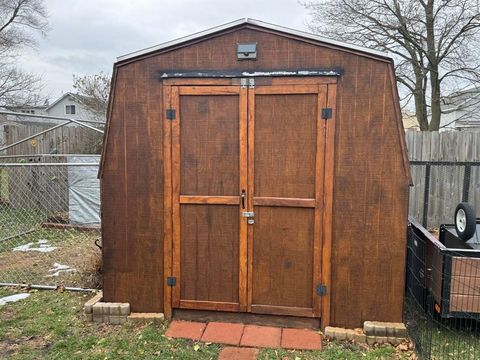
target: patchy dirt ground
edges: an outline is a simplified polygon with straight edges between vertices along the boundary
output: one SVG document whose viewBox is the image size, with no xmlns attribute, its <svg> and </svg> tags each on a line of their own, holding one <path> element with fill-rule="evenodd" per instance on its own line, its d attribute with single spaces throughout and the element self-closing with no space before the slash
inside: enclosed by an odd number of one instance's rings
<svg viewBox="0 0 480 360">
<path fill-rule="evenodd" d="M 100 250 L 95 244 L 95 240 L 99 237 L 97 233 L 48 229 L 41 229 L 21 237 L 2 243 L 0 249 L 0 282 L 6 282 L 51 285 L 62 284 L 66 286 L 97 288 L 100 283 L 99 271 L 101 262 L 100 258 L 101 254 Z M 34 244 L 30 247 L 38 248 L 38 241 L 44 241 L 52 250 L 48 252 L 30 251 L 14 251 L 21 246 L 27 244 Z"/>
</svg>

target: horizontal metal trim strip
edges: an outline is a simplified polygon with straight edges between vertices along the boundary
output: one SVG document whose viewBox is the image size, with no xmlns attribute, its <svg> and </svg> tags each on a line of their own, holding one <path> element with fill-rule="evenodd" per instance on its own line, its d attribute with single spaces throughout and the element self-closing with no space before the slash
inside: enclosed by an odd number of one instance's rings
<svg viewBox="0 0 480 360">
<path fill-rule="evenodd" d="M 414 160 L 409 162 L 412 165 L 420 165 L 441 166 L 480 166 L 480 162 L 478 161 L 469 162 L 461 161 L 422 161 Z"/>
<path fill-rule="evenodd" d="M 322 76 L 339 76 L 343 75 L 343 69 L 337 68 L 333 68 L 331 69 L 314 69 L 292 70 L 269 70 L 247 71 L 217 71 L 213 70 L 197 71 L 160 71 L 159 80 L 171 78 L 227 78 L 272 77 L 296 77 L 303 76 L 301 77 Z"/>
</svg>

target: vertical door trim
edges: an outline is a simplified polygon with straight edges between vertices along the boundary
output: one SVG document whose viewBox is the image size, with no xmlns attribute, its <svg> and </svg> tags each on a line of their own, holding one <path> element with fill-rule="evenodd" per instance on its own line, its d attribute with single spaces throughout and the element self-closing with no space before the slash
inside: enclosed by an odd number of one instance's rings
<svg viewBox="0 0 480 360">
<path fill-rule="evenodd" d="M 167 278 L 171 276 L 172 266 L 172 202 L 171 197 L 172 193 L 171 158 L 171 123 L 166 116 L 166 109 L 170 108 L 170 86 L 163 86 L 163 106 L 161 107 L 162 111 L 163 126 L 164 144 L 163 150 L 164 168 L 164 260 L 164 277 L 163 281 L 164 297 L 164 314 L 167 319 L 171 319 L 172 315 L 172 298 L 171 287 L 167 285 Z"/>
<path fill-rule="evenodd" d="M 172 290 L 172 307 L 179 307 L 180 303 L 180 287 L 181 289 L 180 266 L 181 257 L 180 250 L 180 203 L 179 205 L 180 186 L 179 182 L 180 176 L 180 128 L 181 112 L 179 106 L 179 92 L 177 86 L 171 86 L 171 108 L 176 110 L 175 120 L 171 121 L 172 133 L 172 152 L 171 156 L 172 170 L 172 249 L 172 276 L 178 280 Z"/>
<path fill-rule="evenodd" d="M 240 311 L 247 311 L 248 295 L 248 265 L 247 261 L 248 257 L 247 228 L 247 224 L 246 219 L 242 217 L 242 212 L 247 211 L 249 204 L 248 197 L 249 195 L 247 170 L 248 158 L 247 150 L 248 148 L 248 136 L 247 132 L 248 126 L 247 122 L 248 120 L 248 89 L 245 87 L 241 87 L 239 97 L 239 144 L 240 148 L 239 157 L 239 173 L 240 179 L 239 183 L 240 189 L 238 189 L 239 194 L 243 191 L 245 191 L 245 209 L 242 208 L 242 201 L 240 198 L 239 213 L 239 224 L 240 228 L 239 241 L 239 295 Z"/>
<path fill-rule="evenodd" d="M 322 297 L 317 294 L 317 286 L 322 283 L 322 254 L 324 227 L 323 219 L 325 192 L 324 186 L 325 174 L 325 157 L 326 135 L 326 122 L 322 117 L 322 109 L 326 107 L 327 103 L 327 85 L 318 85 L 317 108 L 317 132 L 315 188 L 315 204 L 314 227 L 314 238 L 318 240 L 313 243 L 313 264 L 312 301 L 313 313 L 320 318 L 322 310 Z"/>
<path fill-rule="evenodd" d="M 248 165 L 247 173 L 248 181 L 248 188 L 247 207 L 248 211 L 253 212 L 254 210 L 253 202 L 254 186 L 254 136 L 255 114 L 255 88 L 248 88 L 248 124 L 247 128 L 248 136 L 248 147 L 247 145 L 248 155 L 247 163 Z M 247 304 L 247 311 L 252 312 L 253 284 L 253 244 L 254 226 L 247 226 L 247 241 L 248 245 L 247 248 L 248 252 L 247 254 L 248 268 L 247 291 L 248 295 Z"/>
<path fill-rule="evenodd" d="M 330 324 L 331 310 L 332 286 L 331 277 L 332 241 L 333 235 L 332 231 L 333 227 L 333 220 L 334 172 L 334 151 L 336 116 L 336 84 L 329 84 L 327 91 L 327 107 L 332 108 L 332 117 L 326 121 L 325 154 L 324 187 L 323 231 L 322 248 L 322 277 L 323 283 L 327 288 L 327 294 L 322 300 L 321 327 L 324 328 Z"/>
</svg>

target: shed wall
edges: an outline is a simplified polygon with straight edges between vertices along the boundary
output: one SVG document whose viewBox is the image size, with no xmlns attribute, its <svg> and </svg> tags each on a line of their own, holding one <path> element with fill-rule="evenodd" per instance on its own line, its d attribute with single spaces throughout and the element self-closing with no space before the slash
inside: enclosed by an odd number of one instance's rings
<svg viewBox="0 0 480 360">
<path fill-rule="evenodd" d="M 334 326 L 359 327 L 363 320 L 400 321 L 402 317 L 407 210 L 407 190 L 408 182 L 400 140 L 401 132 L 395 108 L 395 86 L 392 82 L 391 63 L 302 41 L 269 31 L 243 27 L 188 46 L 118 66 L 104 161 L 103 180 L 104 294 L 106 301 L 129 301 L 133 311 L 151 312 L 163 310 L 163 232 L 162 93 L 159 71 L 185 70 L 274 70 L 342 67 L 345 74 L 339 78 L 337 93 L 337 123 L 335 141 L 335 156 L 332 265 L 332 297 L 331 320 Z M 258 61 L 237 62 L 235 54 L 235 43 L 252 41 L 258 42 Z"/>
</svg>

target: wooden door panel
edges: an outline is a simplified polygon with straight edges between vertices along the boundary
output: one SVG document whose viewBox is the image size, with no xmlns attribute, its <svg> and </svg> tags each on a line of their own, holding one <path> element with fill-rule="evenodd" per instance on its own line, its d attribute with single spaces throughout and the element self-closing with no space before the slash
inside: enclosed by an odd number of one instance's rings
<svg viewBox="0 0 480 360">
<path fill-rule="evenodd" d="M 268 94 L 255 96 L 255 118 L 254 195 L 256 197 L 311 198 L 315 198 L 315 181 L 316 125 L 318 108 L 317 93 L 312 94 Z"/>
<path fill-rule="evenodd" d="M 321 117 L 321 109 L 326 106 L 326 85 L 290 85 L 286 86 L 257 86 L 249 96 L 249 126 L 249 191 L 255 217 L 255 224 L 249 228 L 249 268 L 250 272 L 249 307 L 252 312 L 284 315 L 319 316 L 321 301 L 314 290 L 321 280 L 322 221 L 325 131 L 324 121 Z"/>
<path fill-rule="evenodd" d="M 180 152 L 181 156 L 180 163 L 180 195 L 231 196 L 238 196 L 239 190 L 239 96 L 209 95 L 185 96 L 180 95 L 181 118 L 180 135 Z"/>
<path fill-rule="evenodd" d="M 239 270 L 239 219 L 237 207 L 224 205 L 181 205 L 181 300 L 193 300 L 198 301 L 239 303 L 239 286 L 238 282 Z"/>
<path fill-rule="evenodd" d="M 241 191 L 246 189 L 246 90 L 236 86 L 172 86 L 172 105 L 177 111 L 176 118 L 172 123 L 172 175 L 173 243 L 172 250 L 173 274 L 178 284 L 173 288 L 172 307 L 211 310 L 238 311 L 246 307 L 246 276 L 244 275 L 246 266 L 246 224 L 241 221 Z"/>
<path fill-rule="evenodd" d="M 312 275 L 313 268 L 312 260 L 314 225 L 314 210 L 306 208 L 272 207 L 262 207 L 255 208 L 255 223 L 253 249 L 253 265 L 252 304 L 260 305 L 268 305 L 280 307 L 309 308 L 312 317 Z M 253 305 L 251 310 L 255 310 Z"/>
</svg>

